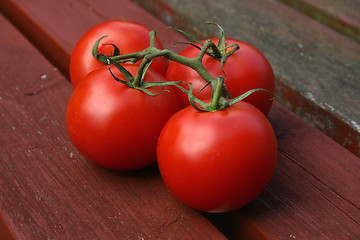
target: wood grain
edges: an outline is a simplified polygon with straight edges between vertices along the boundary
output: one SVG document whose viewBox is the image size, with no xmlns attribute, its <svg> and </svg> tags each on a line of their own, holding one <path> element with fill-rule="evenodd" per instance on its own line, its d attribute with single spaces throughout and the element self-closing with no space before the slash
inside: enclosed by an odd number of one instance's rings
<svg viewBox="0 0 360 240">
<path fill-rule="evenodd" d="M 0 65 L 2 69 L 0 76 L 0 122 L 0 190 L 0 227 L 1 239 L 172 239 L 199 239 L 203 237 L 210 239 L 224 239 L 223 235 L 200 214 L 186 208 L 174 199 L 166 189 L 155 166 L 136 172 L 114 172 L 97 167 L 84 158 L 71 143 L 67 135 L 64 122 L 66 105 L 73 88 L 60 73 L 58 69 L 52 65 L 18 32 L 0 15 L 1 32 L 0 42 L 3 47 L 0 56 Z"/>
<path fill-rule="evenodd" d="M 69 84 L 50 64 L 43 60 L 37 65 L 33 60 L 26 70 L 32 74 L 23 75 L 14 82 L 7 81 L 19 73 L 6 63 L 9 69 L 1 80 L 6 82 L 7 90 L 0 90 L 0 95 L 9 90 L 11 104 L 5 108 L 8 114 L 4 130 L 4 136 L 1 140 L 8 150 L 2 150 L 2 158 L 8 159 L 3 165 L 7 184 L 15 189 L 5 188 L 3 196 L 8 195 L 7 201 L 2 201 L 1 209 L 9 229 L 31 236 L 33 230 L 44 226 L 57 237 L 66 232 L 70 238 L 75 230 L 89 238 L 108 234 L 107 237 L 122 236 L 126 239 L 157 238 L 203 239 L 220 238 L 219 234 L 196 212 L 185 208 L 172 197 L 162 183 L 156 168 L 150 168 L 134 173 L 119 173 L 97 168 L 85 160 L 71 144 L 67 138 L 62 120 L 67 99 L 71 91 Z M 269 116 L 278 137 L 279 145 L 279 161 L 277 170 L 269 186 L 259 198 L 244 209 L 226 214 L 203 214 L 230 239 L 356 239 L 360 237 L 359 177 L 357 173 L 360 168 L 358 158 L 276 102 Z M 33 28 L 43 29 L 39 34 L 50 41 L 56 37 L 61 48 L 65 49 L 75 45 L 78 30 L 85 32 L 90 23 L 135 13 L 138 20 L 143 23 L 153 23 L 154 28 L 167 28 L 152 17 L 129 1 L 104 0 L 101 7 L 94 1 L 63 1 L 57 4 L 13 0 L 0 2 L 0 7 L 5 10 L 8 17 L 21 29 L 24 23 L 13 20 L 16 16 L 33 24 Z M 57 79 L 49 91 L 40 91 L 41 82 L 35 82 L 45 74 Z M 66 23 L 66 34 L 56 29 L 65 17 L 66 14 L 73 24 Z M 177 34 L 165 30 L 163 39 L 180 39 Z M 246 37 L 257 39 L 258 35 L 248 32 Z M 31 131 L 31 139 L 26 138 L 27 131 Z M 9 47 L 6 56 L 15 50 Z M 45 110 L 41 105 L 48 100 Z M 29 57 L 42 58 L 31 53 Z M 30 80 L 24 81 L 25 76 L 31 76 Z M 75 16 L 81 10 L 82 17 Z M 22 131 L 17 133 L 11 126 Z M 33 215 L 39 217 L 35 220 L 31 219 Z M 26 121 L 30 123 L 22 128 Z M 169 40 L 167 47 L 173 43 Z M 44 17 L 40 12 L 46 12 Z M 26 34 L 30 39 L 32 34 Z M 25 155 L 29 150 L 30 156 Z M 129 13 L 122 13 L 124 9 Z M 36 45 L 41 49 L 43 45 Z M 35 201 L 29 203 L 27 199 Z"/>
<path fill-rule="evenodd" d="M 38 0 L 27 1 L 27 0 L 5 0 L 0 2 L 0 9 L 20 30 L 41 52 L 47 58 L 67 77 L 69 76 L 69 63 L 70 55 L 74 46 L 80 37 L 93 26 L 107 20 L 118 19 L 123 19 L 141 22 L 149 28 L 157 31 L 157 35 L 163 43 L 164 47 L 179 51 L 184 47 L 179 45 L 175 49 L 172 44 L 176 41 L 178 34 L 168 34 L 170 31 L 167 26 L 160 20 L 149 14 L 143 9 L 138 7 L 130 1 L 89 1 L 83 0 L 75 1 L 67 0 L 58 2 Z"/>
<path fill-rule="evenodd" d="M 263 1 L 243 0 L 210 1 L 204 0 L 195 1 L 187 0 L 155 0 L 151 1 L 133 0 L 148 10 L 168 24 L 191 32 L 203 38 L 217 36 L 216 29 L 212 26 L 206 26 L 206 22 L 217 22 L 225 29 L 228 37 L 233 37 L 251 43 L 261 50 L 269 60 L 275 71 L 277 82 L 276 96 L 279 101 L 301 117 L 347 148 L 360 157 L 360 99 L 360 44 L 287 6 L 277 1 L 267 0 Z"/>
<path fill-rule="evenodd" d="M 296 9 L 310 17 L 330 27 L 356 41 L 360 43 L 360 1 L 356 0 L 318 0 L 314 1 L 306 0 L 278 0 Z"/>
<path fill-rule="evenodd" d="M 225 235 L 232 239 L 358 239 L 360 235 L 360 203 L 359 199 L 360 189 L 360 178 L 357 173 L 360 168 L 359 159 L 352 155 L 348 155 L 344 149 L 329 138 L 321 138 L 325 135 L 289 112 L 276 103 L 269 117 L 278 136 L 279 152 L 278 166 L 274 176 L 268 187 L 257 200 L 239 211 L 221 215 L 205 214 Z"/>
</svg>

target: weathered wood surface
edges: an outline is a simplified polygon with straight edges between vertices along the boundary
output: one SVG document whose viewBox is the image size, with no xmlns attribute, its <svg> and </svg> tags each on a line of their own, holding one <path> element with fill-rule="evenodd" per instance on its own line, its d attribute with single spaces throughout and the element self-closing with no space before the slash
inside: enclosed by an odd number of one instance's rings
<svg viewBox="0 0 360 240">
<path fill-rule="evenodd" d="M 25 53 L 28 59 L 43 59 L 39 62 L 30 61 L 22 73 L 12 63 L 17 59 L 1 58 L 1 66 L 7 69 L 0 77 L 2 87 L 0 91 L 2 112 L 1 133 L 1 189 L 0 230 L 19 238 L 24 236 L 35 239 L 37 234 L 48 234 L 59 239 L 84 234 L 87 238 L 106 235 L 107 239 L 114 237 L 121 239 L 156 239 L 156 236 L 173 239 L 209 239 L 222 237 L 198 213 L 184 207 L 171 197 L 164 186 L 156 169 L 151 168 L 131 173 L 113 172 L 98 168 L 85 160 L 71 144 L 67 137 L 63 120 L 66 103 L 71 91 L 70 85 L 52 65 L 48 63 L 34 50 Z M 269 117 L 279 138 L 279 164 L 273 179 L 264 193 L 250 205 L 236 212 L 225 214 L 203 214 L 231 239 L 360 239 L 360 177 L 358 173 L 360 163 L 357 158 L 332 140 L 310 126 L 276 102 Z M 163 33 L 160 37 L 168 48 L 180 36 L 167 30 L 165 25 L 129 1 L 105 0 L 101 2 L 67 0 L 55 2 L 43 1 L 8 0 L 0 2 L 0 9 L 34 42 L 46 39 L 43 44 L 35 44 L 50 59 L 59 51 L 65 53 L 63 57 L 54 58 L 53 62 L 58 68 L 69 60 L 71 49 L 79 37 L 93 24 L 109 19 L 122 19 L 127 18 L 141 22 Z M 15 51 L 13 41 L 3 44 L 9 50 L 0 52 L 5 56 Z M 46 42 L 56 42 L 52 52 L 46 53 Z M 22 43 L 24 50 L 31 48 L 29 44 Z M 34 35 L 29 29 L 37 29 L 38 35 Z M 41 82 L 46 75 L 47 82 Z M 67 27 L 59 27 L 62 23 Z"/>
<path fill-rule="evenodd" d="M 287 4 L 292 7 L 296 8 L 301 12 L 318 21 L 328 26 L 345 35 L 358 42 L 360 42 L 360 1 L 358 0 L 302 0 L 278 0 Z"/>
<path fill-rule="evenodd" d="M 97 167 L 85 159 L 74 147 L 68 139 L 64 123 L 66 105 L 72 90 L 70 84 L 59 72 L 57 68 L 52 65 L 0 15 L 1 34 L 0 41 L 2 48 L 0 55 L 1 72 L 0 77 L 0 190 L 0 239 L 162 239 L 226 239 L 208 220 L 196 212 L 187 209 L 173 198 L 165 187 L 157 169 L 152 167 L 136 172 L 114 172 Z"/>
<path fill-rule="evenodd" d="M 236 38 L 251 43 L 260 49 L 270 61 L 275 71 L 277 82 L 276 99 L 307 121 L 360 157 L 360 44 L 333 30 L 278 1 L 268 0 L 236 0 L 216 1 L 200 0 L 196 1 L 188 0 L 155 0 L 151 1 L 139 0 L 133 0 L 160 18 L 169 25 L 187 30 L 203 37 L 215 36 L 217 30 L 212 26 L 207 26 L 205 22 L 213 21 L 219 23 L 227 31 L 227 36 Z"/>
<path fill-rule="evenodd" d="M 0 9 L 21 31 L 54 65 L 58 66 L 60 71 L 66 76 L 68 76 L 69 70 L 69 57 L 76 41 L 90 28 L 95 25 L 104 21 L 112 19 L 123 19 L 135 21 L 145 22 L 150 29 L 156 29 L 160 39 L 165 40 L 163 45 L 167 48 L 172 48 L 172 43 L 176 41 L 176 34 L 168 34 L 168 30 L 160 20 L 152 16 L 143 9 L 138 7 L 134 8 L 134 4 L 123 1 L 88 1 L 84 0 L 78 1 L 68 1 L 70 0 L 56 2 L 50 1 L 36 0 L 28 1 L 26 0 L 12 1 L 5 0 L 0 2 Z"/>
</svg>

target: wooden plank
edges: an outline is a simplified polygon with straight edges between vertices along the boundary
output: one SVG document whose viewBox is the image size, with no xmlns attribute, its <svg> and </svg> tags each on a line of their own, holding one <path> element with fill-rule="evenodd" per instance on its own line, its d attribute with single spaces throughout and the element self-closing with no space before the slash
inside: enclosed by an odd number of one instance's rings
<svg viewBox="0 0 360 240">
<path fill-rule="evenodd" d="M 270 115 L 271 120 L 279 137 L 279 146 L 280 152 L 278 169 L 271 183 L 264 193 L 253 203 L 242 210 L 227 214 L 204 214 L 232 239 L 245 239 L 244 235 L 253 239 L 271 239 L 294 238 L 319 239 L 318 236 L 330 239 L 349 239 L 359 237 L 359 204 L 357 196 L 359 195 L 359 177 L 355 170 L 360 168 L 358 158 L 353 155 L 318 131 L 306 124 L 279 104 L 275 103 L 274 108 Z M 111 10 L 97 6 L 94 11 L 88 12 L 87 20 L 114 11 L 107 17 L 114 17 L 114 13 L 121 12 L 121 7 L 115 7 Z M 47 5 L 42 5 L 42 11 L 53 12 L 52 22 L 56 24 L 46 31 L 52 32 L 61 21 L 61 14 L 55 14 L 60 10 L 56 11 Z M 28 6 L 27 16 L 33 19 L 42 19 L 42 17 L 33 15 Z M 20 9 L 28 3 L 20 1 L 16 3 Z M 113 1 L 108 0 L 103 2 L 105 6 L 118 6 L 109 4 Z M 73 15 L 79 10 L 74 9 L 66 14 Z M 43 21 L 34 21 L 37 25 L 43 26 Z M 343 186 L 347 186 L 345 190 Z"/>
<path fill-rule="evenodd" d="M 204 38 L 217 34 L 214 26 L 208 26 L 204 23 L 210 21 L 219 23 L 225 30 L 228 36 L 243 40 L 256 46 L 267 56 L 274 69 L 277 80 L 276 98 L 283 104 L 358 156 L 360 155 L 360 102 L 360 44 L 342 35 L 289 7 L 276 1 L 228 0 L 226 4 L 214 1 L 201 0 L 197 1 L 185 0 L 157 0 L 153 1 L 133 0 L 156 15 L 169 25 L 184 29 Z"/>
<path fill-rule="evenodd" d="M 279 160 L 277 169 L 271 183 L 258 199 L 246 207 L 238 211 L 221 215 L 205 214 L 211 221 L 231 239 L 360 239 L 360 198 L 360 191 L 359 187 L 360 179 L 357 173 L 360 166 L 359 159 L 348 153 L 342 148 L 329 138 L 323 138 L 324 134 L 315 129 L 281 107 L 276 103 L 269 117 L 278 135 L 279 151 Z"/>
<path fill-rule="evenodd" d="M 148 27 L 157 31 L 158 36 L 166 48 L 173 48 L 172 44 L 176 41 L 177 34 L 168 34 L 169 30 L 166 25 L 156 18 L 148 13 L 131 2 L 126 0 L 113 2 L 109 1 L 72 1 L 68 0 L 59 2 L 38 0 L 27 1 L 19 0 L 2 0 L 0 3 L 0 9 L 6 17 L 10 19 L 21 31 L 53 64 L 57 66 L 64 75 L 68 77 L 69 71 L 69 57 L 75 44 L 82 35 L 93 26 L 104 21 L 114 19 L 123 19 L 141 22 Z M 106 12 L 97 9 L 106 9 Z M 180 50 L 181 46 L 175 48 Z"/>
<path fill-rule="evenodd" d="M 314 1 L 306 0 L 278 0 L 292 7 L 322 23 L 328 26 L 345 35 L 358 42 L 360 42 L 360 1 L 356 0 L 318 0 Z"/>
<path fill-rule="evenodd" d="M 135 172 L 117 172 L 99 168 L 83 157 L 71 143 L 67 135 L 64 122 L 66 105 L 73 88 L 70 85 L 55 67 L 48 62 L 15 28 L 0 15 L 0 23 L 2 30 L 0 41 L 2 48 L 0 55 L 0 65 L 2 70 L 0 76 L 0 176 L 0 239 L 172 239 L 199 239 L 203 237 L 207 239 L 225 239 L 223 235 L 200 214 L 184 207 L 172 197 L 165 187 L 158 171 L 154 166 Z"/>
</svg>

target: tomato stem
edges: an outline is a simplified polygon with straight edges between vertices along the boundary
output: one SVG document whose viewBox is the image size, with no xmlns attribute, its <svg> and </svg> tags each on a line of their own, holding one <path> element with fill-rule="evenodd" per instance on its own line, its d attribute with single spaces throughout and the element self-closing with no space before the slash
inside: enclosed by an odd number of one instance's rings
<svg viewBox="0 0 360 240">
<path fill-rule="evenodd" d="M 224 78 L 221 76 L 220 76 L 216 78 L 215 85 L 213 88 L 213 91 L 210 104 L 209 106 L 209 110 L 211 111 L 215 111 L 219 109 L 220 103 L 220 99 L 222 96 L 224 82 Z"/>
<path fill-rule="evenodd" d="M 270 92 L 264 89 L 253 89 L 233 99 L 224 84 L 225 80 L 223 76 L 213 77 L 202 64 L 205 54 L 210 55 L 220 61 L 220 66 L 226 78 L 226 75 L 222 67 L 228 56 L 229 56 L 239 49 L 239 45 L 235 44 L 226 46 L 224 30 L 217 23 L 209 23 L 217 26 L 221 35 L 217 46 L 213 41 L 209 40 L 203 42 L 181 30 L 175 29 L 184 34 L 201 46 L 199 53 L 196 57 L 190 58 L 177 54 L 167 49 L 158 49 L 155 45 L 156 31 L 149 31 L 150 44 L 149 47 L 139 52 L 121 55 L 119 50 L 117 56 L 106 56 L 97 52 L 98 46 L 100 42 L 105 36 L 101 37 L 94 45 L 92 53 L 98 60 L 107 64 L 112 64 L 116 66 L 125 77 L 126 81 L 117 78 L 112 74 L 116 80 L 124 83 L 130 87 L 141 90 L 146 93 L 152 95 L 156 95 L 145 88 L 156 86 L 164 86 L 173 85 L 179 88 L 188 95 L 190 104 L 196 109 L 200 111 L 217 111 L 230 106 L 242 100 L 254 92 L 261 90 Z M 166 82 L 150 83 L 144 82 L 145 74 L 152 62 L 156 57 L 162 57 L 167 59 L 189 67 L 196 71 L 212 88 L 212 96 L 209 104 L 195 97 L 192 93 L 192 88 L 191 84 L 188 85 L 189 89 L 186 89 L 178 84 L 184 82 Z M 135 63 L 142 59 L 142 61 L 134 78 L 120 63 L 130 62 Z M 113 44 L 115 50 L 118 48 Z"/>
<path fill-rule="evenodd" d="M 133 77 L 131 73 L 124 67 L 110 57 L 105 55 L 99 55 L 108 61 L 109 61 L 109 64 L 113 64 L 122 74 L 125 79 L 125 80 L 119 78 L 112 72 L 110 67 L 109 66 L 109 71 L 113 78 L 117 81 L 128 86 L 128 87 L 136 89 L 142 91 L 147 94 L 152 96 L 156 96 L 164 92 L 168 91 L 166 89 L 158 93 L 154 93 L 148 90 L 147 88 L 155 87 L 160 86 L 164 87 L 165 86 L 174 86 L 174 85 L 182 83 L 181 81 L 174 81 L 152 82 L 147 82 L 143 81 L 147 70 L 151 64 L 152 58 L 147 56 L 143 59 L 145 59 L 140 66 L 137 73 L 136 77 Z"/>
<path fill-rule="evenodd" d="M 221 61 L 221 62 L 225 61 L 227 56 L 226 55 L 226 44 L 225 33 L 222 27 L 216 23 L 212 22 L 208 22 L 207 24 L 212 24 L 216 26 L 217 26 L 218 29 L 220 34 L 218 43 L 216 47 L 217 48 L 212 48 L 213 52 L 213 57 L 216 59 Z"/>
<path fill-rule="evenodd" d="M 150 45 L 150 49 L 151 47 L 156 48 L 155 41 L 156 35 L 156 31 L 153 30 L 149 32 Z"/>
<path fill-rule="evenodd" d="M 203 79 L 211 85 L 213 85 L 216 79 L 215 77 L 210 74 L 202 64 L 202 60 L 208 49 L 216 47 L 215 43 L 209 40 L 207 40 L 204 44 L 199 53 L 196 57 L 192 58 L 188 58 L 175 53 L 167 49 L 158 49 L 152 46 L 142 51 L 135 53 L 128 54 L 111 57 L 114 61 L 123 63 L 129 61 L 136 62 L 141 59 L 144 59 L 140 67 L 138 75 L 135 77 L 134 84 L 137 86 L 140 82 L 146 65 L 151 63 L 152 59 L 159 57 L 163 57 L 167 59 L 187 66 L 191 68 L 197 72 Z M 226 88 L 223 88 L 223 95 L 228 98 L 232 98 Z M 155 37 L 155 35 L 150 35 L 151 39 Z"/>
<path fill-rule="evenodd" d="M 252 89 L 237 97 L 229 100 L 222 96 L 222 93 L 224 85 L 224 78 L 220 75 L 216 80 L 213 85 L 213 90 L 211 98 L 210 103 L 207 103 L 197 98 L 192 94 L 193 88 L 190 82 L 189 85 L 189 90 L 188 90 L 181 86 L 176 83 L 175 86 L 181 90 L 188 95 L 188 99 L 190 103 L 196 110 L 201 111 L 212 112 L 221 110 L 233 105 L 241 101 L 255 92 L 260 91 L 265 91 L 271 93 L 271 92 L 265 89 L 257 88 L 259 89 Z"/>
<path fill-rule="evenodd" d="M 155 56 L 147 55 L 146 55 L 140 65 L 137 73 L 134 79 L 133 84 L 134 87 L 140 87 L 142 83 L 145 76 L 147 70 L 150 66 L 152 61 Z"/>
</svg>

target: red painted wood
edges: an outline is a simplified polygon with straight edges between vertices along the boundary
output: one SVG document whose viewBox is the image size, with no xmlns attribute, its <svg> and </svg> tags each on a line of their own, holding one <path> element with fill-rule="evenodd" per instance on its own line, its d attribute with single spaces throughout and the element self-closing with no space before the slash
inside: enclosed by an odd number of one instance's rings
<svg viewBox="0 0 360 240">
<path fill-rule="evenodd" d="M 186 208 L 174 199 L 166 189 L 156 167 L 152 167 L 136 172 L 114 172 L 97 167 L 82 156 L 71 143 L 67 135 L 64 122 L 66 105 L 73 88 L 70 85 L 55 67 L 48 62 L 10 23 L 0 16 L 1 31 L 0 40 L 1 45 L 0 60 L 1 71 L 0 78 L 0 194 L 0 239 L 179 239 L 202 239 L 225 239 L 222 234 L 202 216 L 198 213 Z"/>
<path fill-rule="evenodd" d="M 253 203 L 241 210 L 227 214 L 204 214 L 231 239 L 318 239 L 355 239 L 360 236 L 359 177 L 356 170 L 360 169 L 358 158 L 324 135 L 310 126 L 276 102 L 269 117 L 279 137 L 279 163 L 274 178 L 264 193 Z M 85 161 L 67 139 L 63 124 L 56 118 L 59 123 L 57 133 L 61 134 L 61 139 L 50 131 L 42 134 L 41 141 L 11 146 L 19 135 L 7 130 L 8 146 L 17 150 L 20 154 L 5 153 L 13 159 L 28 160 L 26 156 L 21 155 L 25 148 L 35 155 L 32 160 L 40 158 L 50 173 L 48 179 L 52 179 L 50 186 L 45 185 L 33 171 L 49 174 L 35 165 L 34 171 L 29 164 L 21 173 L 32 178 L 30 182 L 47 193 L 40 196 L 41 204 L 37 209 L 44 208 L 44 214 L 37 214 L 40 219 L 50 211 L 50 218 L 55 220 L 57 215 L 49 210 L 51 207 L 47 196 L 54 186 L 64 186 L 49 200 L 64 208 L 58 196 L 66 195 L 72 211 L 79 211 L 89 219 L 74 218 L 79 221 L 72 229 L 83 231 L 90 224 L 90 234 L 97 232 L 91 224 L 98 224 L 112 234 L 109 228 L 116 222 L 113 209 L 120 212 L 122 217 L 130 222 L 137 222 L 136 226 L 127 225 L 121 230 L 115 229 L 126 235 L 141 229 L 150 238 L 151 227 L 140 228 L 140 223 L 157 224 L 162 234 L 175 237 L 179 235 L 176 228 L 188 221 L 191 226 L 190 231 L 197 233 L 196 229 L 207 231 L 208 226 L 205 221 L 191 210 L 185 209 L 184 218 L 180 217 L 184 210 L 183 206 L 174 200 L 170 201 L 171 195 L 166 191 L 156 170 L 151 168 L 137 173 L 117 173 L 99 169 Z M 42 5 L 35 1 L 15 0 L 1 2 L 0 6 L 12 20 L 30 38 L 34 38 L 24 20 L 28 21 L 32 29 L 42 29 L 38 34 L 48 41 L 58 41 L 59 49 L 71 49 L 80 35 L 91 25 L 103 20 L 123 17 L 151 24 L 158 29 L 166 29 L 165 25 L 130 2 L 124 1 L 103 1 L 100 7 L 97 2 L 87 1 L 62 1 L 56 4 L 46 2 Z M 47 124 L 44 129 L 51 129 L 54 120 L 51 116 L 63 113 L 66 102 L 60 95 L 69 96 L 71 91 L 67 83 L 63 93 L 47 96 L 41 103 L 48 98 L 52 99 L 48 105 L 48 114 L 40 113 L 39 103 L 33 103 L 26 113 L 21 114 L 21 107 L 17 106 L 15 113 L 11 111 L 13 117 L 8 120 L 8 126 L 22 119 L 32 119 L 33 125 L 27 125 L 25 129 L 34 129 L 33 140 L 40 135 L 36 131 L 38 116 L 44 116 Z M 167 41 L 167 47 L 171 47 L 171 43 L 179 37 L 176 33 L 164 31 L 163 39 Z M 83 198 L 91 204 L 79 203 L 81 210 L 71 204 L 71 200 Z M 25 91 L 27 97 L 39 97 L 41 93 L 30 96 L 37 90 L 26 85 L 30 88 Z M 68 61 L 70 51 L 66 50 L 67 55 L 59 60 L 58 64 Z M 61 219 L 68 220 L 74 214 L 69 213 L 60 215 Z M 21 180 L 22 186 L 27 186 L 29 191 L 34 191 L 26 181 Z M 63 22 L 67 31 L 61 31 L 56 27 Z M 158 220 L 156 211 L 167 213 Z M 94 214 L 104 211 L 102 216 L 95 218 L 90 218 Z M 96 184 L 90 186 L 87 179 L 92 179 Z M 37 74 L 29 74 L 33 77 L 42 75 L 40 69 Z M 62 85 L 65 79 L 61 77 L 57 84 Z M 52 146 L 40 144 L 49 140 Z M 140 211 L 134 206 L 145 205 Z M 27 219 L 30 219 L 32 211 L 28 211 Z M 40 43 L 37 48 L 45 49 Z M 16 75 L 12 69 L 10 76 Z M 121 201 L 125 195 L 129 199 Z M 148 200 L 139 197 L 143 194 Z M 55 167 L 49 163 L 55 161 Z M 148 183 L 144 187 L 144 179 Z M 53 177 L 58 174 L 63 177 Z M 72 25 L 68 23 L 71 18 Z M 15 199 L 19 196 L 13 194 Z M 120 208 L 116 203 L 125 208 Z M 136 13 L 133 17 L 130 13 Z M 26 206 L 30 209 L 35 207 Z M 8 86 L 13 89 L 13 85 Z"/>
<path fill-rule="evenodd" d="M 221 215 L 205 215 L 228 236 L 234 239 L 358 239 L 360 235 L 360 203 L 359 198 L 360 190 L 359 186 L 360 178 L 357 172 L 360 167 L 359 159 L 350 154 L 343 148 L 314 128 L 280 106 L 276 102 L 269 117 L 278 136 L 279 150 L 279 156 L 278 165 L 274 176 L 268 187 L 259 198 L 249 205 L 239 211 Z"/>
<path fill-rule="evenodd" d="M 141 22 L 149 28 L 157 31 L 157 35 L 163 43 L 164 47 L 173 49 L 179 51 L 183 47 L 178 45 L 175 49 L 172 44 L 176 41 L 178 34 L 173 33 L 169 34 L 169 32 L 173 32 L 163 23 L 158 19 L 152 16 L 132 2 L 127 0 L 119 1 L 74 1 L 68 0 L 56 2 L 52 1 L 34 0 L 30 1 L 24 0 L 5 0 L 0 2 L 0 9 L 54 65 L 56 65 L 65 76 L 68 76 L 69 66 L 69 57 L 75 44 L 81 36 L 93 26 L 104 21 L 114 19 L 123 19 Z"/>
</svg>

